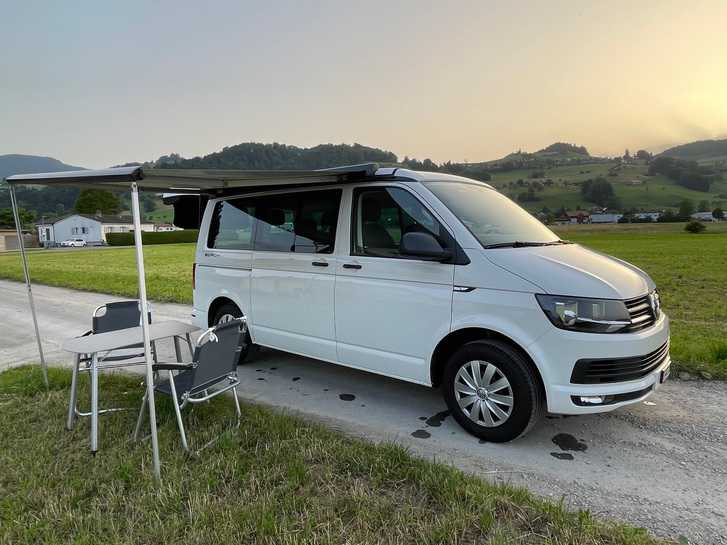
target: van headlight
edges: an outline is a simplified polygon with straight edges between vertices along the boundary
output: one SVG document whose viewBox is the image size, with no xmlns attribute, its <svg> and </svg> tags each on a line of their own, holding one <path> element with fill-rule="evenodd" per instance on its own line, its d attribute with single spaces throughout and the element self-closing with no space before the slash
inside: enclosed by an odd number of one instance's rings
<svg viewBox="0 0 727 545">
<path fill-rule="evenodd" d="M 558 328 L 576 331 L 598 333 L 615 333 L 631 324 L 629 313 L 623 301 L 617 300 L 587 298 L 564 296 L 536 294 L 537 301 L 551 322 Z"/>
</svg>

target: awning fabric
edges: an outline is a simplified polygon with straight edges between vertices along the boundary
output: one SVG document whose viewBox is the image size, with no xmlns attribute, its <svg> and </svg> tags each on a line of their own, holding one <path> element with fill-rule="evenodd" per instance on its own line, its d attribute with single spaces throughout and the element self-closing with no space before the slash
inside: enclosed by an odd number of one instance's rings
<svg viewBox="0 0 727 545">
<path fill-rule="evenodd" d="M 65 187 L 121 189 L 126 190 L 135 182 L 140 190 L 147 191 L 218 195 L 249 191 L 262 187 L 300 185 L 322 185 L 358 181 L 374 175 L 379 165 L 375 164 L 364 164 L 338 168 L 318 170 L 290 170 L 262 171 L 195 169 L 170 169 L 148 168 L 138 166 L 103 169 L 15 175 L 6 178 L 7 183 L 15 185 L 42 185 L 50 187 Z"/>
</svg>

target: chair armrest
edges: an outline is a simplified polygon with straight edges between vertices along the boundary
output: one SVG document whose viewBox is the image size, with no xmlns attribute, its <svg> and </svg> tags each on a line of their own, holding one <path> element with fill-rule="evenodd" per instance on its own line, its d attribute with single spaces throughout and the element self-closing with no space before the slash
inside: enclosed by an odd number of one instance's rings
<svg viewBox="0 0 727 545">
<path fill-rule="evenodd" d="M 163 362 L 161 363 L 156 363 L 152 365 L 152 370 L 185 370 L 194 368 L 197 365 L 193 363 L 183 363 L 169 362 L 167 363 Z"/>
</svg>

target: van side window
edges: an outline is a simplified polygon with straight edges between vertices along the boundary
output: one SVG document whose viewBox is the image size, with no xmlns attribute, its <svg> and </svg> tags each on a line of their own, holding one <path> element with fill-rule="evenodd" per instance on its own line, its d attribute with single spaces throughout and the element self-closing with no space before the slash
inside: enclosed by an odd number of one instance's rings
<svg viewBox="0 0 727 545">
<path fill-rule="evenodd" d="M 354 195 L 353 255 L 365 255 L 379 257 L 404 257 L 399 252 L 399 245 L 403 234 L 410 232 L 429 232 L 446 248 L 451 246 L 451 237 L 420 201 L 407 191 L 400 188 L 380 188 L 356 189 Z"/>
<path fill-rule="evenodd" d="M 300 192 L 283 195 L 274 195 L 252 198 L 255 208 L 258 221 L 255 237 L 254 249 L 260 251 L 295 252 L 300 253 L 332 253 L 334 248 L 336 227 L 342 192 L 341 190 L 322 190 L 320 191 Z"/>
<path fill-rule="evenodd" d="M 295 237 L 293 225 L 298 205 L 298 199 L 292 194 L 290 195 L 275 195 L 252 198 L 255 204 L 255 214 L 258 221 L 255 237 L 254 249 L 260 251 L 294 252 L 294 243 Z"/>
<path fill-rule="evenodd" d="M 233 199 L 216 203 L 211 220 L 207 243 L 208 248 L 235 250 L 248 250 L 252 248 L 252 238 L 254 223 L 254 209 L 250 199 Z"/>
<path fill-rule="evenodd" d="M 319 191 L 300 193 L 299 212 L 294 221 L 295 241 L 295 252 L 331 254 L 334 249 L 336 228 L 342 192 L 340 189 L 330 191 Z"/>
</svg>

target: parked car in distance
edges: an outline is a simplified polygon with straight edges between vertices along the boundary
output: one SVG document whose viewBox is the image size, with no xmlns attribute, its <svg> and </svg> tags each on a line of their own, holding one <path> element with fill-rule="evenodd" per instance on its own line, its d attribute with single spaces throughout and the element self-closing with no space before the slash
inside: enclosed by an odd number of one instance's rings
<svg viewBox="0 0 727 545">
<path fill-rule="evenodd" d="M 87 246 L 87 242 L 83 239 L 77 238 L 73 238 L 75 239 L 70 239 L 62 241 L 59 246 L 66 247 L 85 247 Z"/>
<path fill-rule="evenodd" d="M 659 295 L 651 278 L 637 267 L 562 239 L 508 198 L 485 183 L 457 176 L 381 167 L 375 174 L 338 185 L 301 185 L 296 188 L 210 199 L 203 214 L 193 271 L 195 324 L 205 328 L 245 314 L 249 328 L 240 358 L 248 357 L 253 343 L 440 389 L 453 416 L 467 431 L 487 441 L 504 442 L 525 434 L 544 412 L 573 415 L 610 411 L 647 398 L 669 376 L 669 320 L 660 308 Z"/>
</svg>

